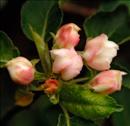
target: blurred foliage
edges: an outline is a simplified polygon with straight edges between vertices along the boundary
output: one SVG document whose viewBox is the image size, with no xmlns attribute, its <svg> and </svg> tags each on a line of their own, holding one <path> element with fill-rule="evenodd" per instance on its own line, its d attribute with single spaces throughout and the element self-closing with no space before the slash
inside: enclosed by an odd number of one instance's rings
<svg viewBox="0 0 130 126">
<path fill-rule="evenodd" d="M 0 32 L 0 68 L 4 67 L 5 64 L 10 60 L 15 57 L 19 56 L 19 51 L 14 45 L 10 38 L 6 35 L 7 34 L 1 31 Z"/>
<path fill-rule="evenodd" d="M 120 103 L 124 106 L 124 111 L 120 112 L 121 113 L 116 113 L 113 115 L 112 116 L 112 121 L 114 126 L 124 126 L 122 125 L 127 126 L 129 126 L 130 124 L 130 103 L 129 99 L 130 95 L 130 90 L 126 88 L 125 87 L 122 91 L 115 94 L 114 95 L 114 96 L 118 101 Z"/>
<path fill-rule="evenodd" d="M 114 39 L 110 37 L 119 30 L 119 26 L 120 28 L 127 19 L 128 15 L 127 9 L 126 11 L 125 8 L 119 8 L 113 12 L 103 12 L 99 13 L 94 16 L 90 18 L 85 20 L 84 25 L 85 32 L 87 36 L 91 38 L 92 37 L 94 37 L 102 33 L 106 33 L 111 40 L 112 40 Z M 115 41 L 116 40 L 118 44 L 121 40 L 119 41 L 118 42 L 116 37 Z M 121 36 L 118 36 L 118 40 L 119 38 Z"/>
<path fill-rule="evenodd" d="M 54 32 L 55 33 L 62 21 L 62 13 L 60 9 L 58 7 L 57 2 L 56 0 L 52 0 L 46 1 L 42 0 L 44 1 L 27 1 L 23 6 L 21 12 L 21 18 L 22 26 L 21 24 L 22 29 L 25 34 L 29 39 L 33 40 L 32 33 L 30 27 L 32 27 L 33 31 L 39 34 L 39 36 L 43 38 L 44 42 L 45 41 L 49 40 L 51 36 L 50 33 L 50 32 Z M 55 19 L 56 16 L 56 21 Z"/>
<path fill-rule="evenodd" d="M 6 0 L 0 0 L 0 10 L 4 8 L 6 5 L 8 1 Z"/>
<path fill-rule="evenodd" d="M 34 126 L 38 125 L 53 126 L 57 124 L 57 120 L 59 112 L 60 111 L 57 111 L 56 107 L 52 106 L 52 105 L 49 101 L 47 97 L 44 95 L 42 95 L 29 107 L 26 108 L 28 109 L 22 110 L 21 111 L 16 113 L 9 122 L 6 123 L 6 125 L 11 126 Z"/>
</svg>

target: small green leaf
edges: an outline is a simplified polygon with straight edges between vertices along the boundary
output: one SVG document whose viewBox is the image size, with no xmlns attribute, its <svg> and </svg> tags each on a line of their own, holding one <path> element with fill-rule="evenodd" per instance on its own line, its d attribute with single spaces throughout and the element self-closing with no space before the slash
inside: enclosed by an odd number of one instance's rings
<svg viewBox="0 0 130 126">
<path fill-rule="evenodd" d="M 5 32 L 0 31 L 0 68 L 4 67 L 4 66 L 8 61 L 17 56 L 19 56 L 19 51 L 18 50 L 13 44 L 11 40 L 7 35 L 8 34 L 3 33 Z"/>
<path fill-rule="evenodd" d="M 40 59 L 32 59 L 31 62 L 34 67 L 38 64 L 39 60 Z"/>
<path fill-rule="evenodd" d="M 47 77 L 45 73 L 42 73 L 38 71 L 35 72 L 35 76 L 34 80 L 41 81 L 43 82 L 44 81 L 48 78 Z"/>
<path fill-rule="evenodd" d="M 107 34 L 110 39 L 111 37 L 111 40 L 113 40 L 114 34 L 119 34 L 120 30 L 121 32 L 122 34 L 123 31 L 123 34 L 120 35 L 122 36 L 116 36 L 115 41 L 116 42 L 118 43 L 127 37 L 130 36 L 129 32 L 127 33 L 128 30 L 123 28 L 123 29 L 120 28 L 124 27 L 124 21 L 125 23 L 128 19 L 128 12 L 126 8 L 122 7 L 121 7 L 117 9 L 113 12 L 102 12 L 98 13 L 90 18 L 89 19 L 87 18 L 84 23 L 84 29 L 87 36 L 88 37 L 95 37 L 101 34 L 102 33 L 103 33 Z M 121 38 L 119 41 L 118 37 Z"/>
<path fill-rule="evenodd" d="M 51 32 L 56 32 L 58 28 L 61 23 L 62 19 L 62 13 L 58 7 L 57 1 L 55 0 L 42 0 L 38 1 L 30 0 L 23 5 L 21 13 L 21 23 L 23 31 L 25 34 L 29 39 L 33 40 L 32 34 L 30 30 L 29 26 L 32 26 L 33 30 L 39 34 L 44 40 L 45 41 L 49 40 L 51 36 L 50 33 Z"/>
<path fill-rule="evenodd" d="M 52 95 L 48 95 L 49 98 L 51 103 L 56 104 L 60 103 L 59 102 L 59 95 L 58 94 L 54 94 Z"/>
<path fill-rule="evenodd" d="M 31 25 L 30 28 L 32 35 L 34 41 L 39 55 L 41 62 L 42 67 L 45 73 L 50 73 L 51 71 L 51 61 L 49 53 L 49 50 L 46 42 L 45 44 L 45 41 L 43 41 L 42 37 L 32 29 Z"/>
<path fill-rule="evenodd" d="M 42 82 L 46 80 L 47 79 L 47 75 L 44 73 L 40 72 L 36 70 L 35 71 L 35 76 L 34 80 L 37 81 L 42 81 Z M 34 59 L 32 60 L 31 61 L 32 65 L 36 68 L 37 63 L 38 65 L 39 59 Z M 31 86 L 32 86 L 32 85 L 31 84 Z"/>
<path fill-rule="evenodd" d="M 65 85 L 61 88 L 60 95 L 60 101 L 63 106 L 70 112 L 77 116 L 81 117 L 85 119 L 89 119 L 93 120 L 102 118 L 107 117 L 114 112 L 118 112 L 122 111 L 122 107 L 116 103 L 116 102 L 112 97 L 105 95 L 98 94 L 90 91 L 90 90 L 80 86 L 81 85 Z"/>
<path fill-rule="evenodd" d="M 46 80 L 47 79 L 47 75 L 45 73 L 39 72 L 37 69 L 35 72 L 35 76 L 34 80 L 37 81 L 42 81 L 42 82 Z M 37 59 L 32 59 L 31 61 L 32 65 L 36 68 L 36 66 L 39 62 L 41 60 Z M 32 86 L 33 88 L 33 85 L 31 85 Z M 35 88 L 36 87 L 34 87 L 34 88 Z"/>
</svg>

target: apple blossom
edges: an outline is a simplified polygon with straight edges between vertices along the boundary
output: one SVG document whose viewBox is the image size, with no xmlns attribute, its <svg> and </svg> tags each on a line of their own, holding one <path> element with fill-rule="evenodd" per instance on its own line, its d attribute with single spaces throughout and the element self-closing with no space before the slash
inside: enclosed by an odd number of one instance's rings
<svg viewBox="0 0 130 126">
<path fill-rule="evenodd" d="M 60 73 L 62 77 L 63 80 L 68 80 L 72 79 L 77 76 L 80 72 L 82 68 L 83 64 L 83 62 L 81 56 L 77 54 L 77 52 L 73 49 L 75 48 L 67 49 L 63 48 L 61 49 L 57 49 L 51 50 L 51 55 L 54 60 L 53 67 L 52 69 L 53 73 L 58 73 L 56 74 Z"/>
<path fill-rule="evenodd" d="M 55 39 L 56 44 L 61 48 L 70 48 L 75 47 L 78 43 L 80 39 L 79 40 L 79 36 L 78 32 L 80 29 L 77 25 L 73 23 L 68 23 L 70 24 L 66 24 L 64 25 L 57 31 Z"/>
<path fill-rule="evenodd" d="M 124 75 L 127 73 L 117 70 L 107 70 L 109 71 L 104 71 L 95 76 L 90 83 L 90 85 L 89 85 L 91 89 L 92 89 L 96 92 L 102 93 L 105 94 L 110 94 L 116 91 L 117 91 L 121 90 L 122 80 L 122 75 Z"/>
<path fill-rule="evenodd" d="M 86 61 L 89 67 L 90 66 L 92 68 L 100 71 L 107 70 L 110 68 L 110 64 L 111 64 L 113 58 L 117 55 L 117 51 L 119 48 L 117 44 L 111 41 L 109 41 L 107 35 L 103 34 L 100 35 L 92 39 L 87 42 L 85 47 L 85 51 L 83 55 L 83 56 Z"/>
<path fill-rule="evenodd" d="M 11 60 L 7 62 L 6 66 L 13 81 L 22 85 L 27 85 L 31 82 L 32 82 L 34 78 L 35 68 L 34 70 L 33 66 L 29 60 L 23 57 L 18 57 L 14 58 Z"/>
</svg>

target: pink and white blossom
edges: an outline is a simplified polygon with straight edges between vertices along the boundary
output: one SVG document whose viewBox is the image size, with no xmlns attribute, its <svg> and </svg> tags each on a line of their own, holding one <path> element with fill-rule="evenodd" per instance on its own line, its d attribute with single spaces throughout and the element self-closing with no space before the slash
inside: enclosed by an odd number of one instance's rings
<svg viewBox="0 0 130 126">
<path fill-rule="evenodd" d="M 33 81 L 34 77 L 35 70 L 33 66 L 29 60 L 23 57 L 18 57 L 14 58 L 7 63 L 6 66 L 9 72 L 10 76 L 14 82 L 15 80 L 15 82 L 20 84 L 23 85 L 27 85 Z"/>
<path fill-rule="evenodd" d="M 51 55 L 54 60 L 53 67 L 52 69 L 53 73 L 57 73 L 58 74 L 60 73 L 63 80 L 68 80 L 72 79 L 77 76 L 80 72 L 82 68 L 83 64 L 83 62 L 81 56 L 77 54 L 77 52 L 73 49 L 75 48 L 67 49 L 63 48 L 61 49 L 57 49 L 51 50 Z"/>
<path fill-rule="evenodd" d="M 119 46 L 115 43 L 111 41 L 109 41 L 107 35 L 103 34 L 100 35 L 88 41 L 87 42 L 85 48 L 85 50 L 83 56 L 86 61 L 88 65 L 89 66 L 94 69 L 97 70 L 101 71 L 110 69 L 110 65 L 112 61 L 113 58 L 117 55 L 117 51 L 119 48 Z"/>
<path fill-rule="evenodd" d="M 95 76 L 90 83 L 90 85 L 89 85 L 91 89 L 92 89 L 96 92 L 98 92 L 104 94 L 110 94 L 116 91 L 117 91 L 121 90 L 122 82 L 122 76 L 126 74 L 127 73 L 117 70 L 107 70 L 109 71 L 104 71 Z"/>
<path fill-rule="evenodd" d="M 68 23 L 70 24 L 66 24 L 61 27 L 57 32 L 55 37 L 55 41 L 57 45 L 61 48 L 71 48 L 76 46 L 79 42 L 80 38 L 79 39 L 80 35 L 79 36 L 78 32 L 80 29 L 77 25 L 73 23 Z"/>
</svg>

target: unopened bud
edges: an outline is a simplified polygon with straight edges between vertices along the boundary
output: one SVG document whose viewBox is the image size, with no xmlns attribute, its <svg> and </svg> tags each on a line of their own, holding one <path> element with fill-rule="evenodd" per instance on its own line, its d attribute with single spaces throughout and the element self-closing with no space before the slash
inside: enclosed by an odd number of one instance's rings
<svg viewBox="0 0 130 126">
<path fill-rule="evenodd" d="M 69 23 L 69 24 L 64 25 L 60 28 L 56 34 L 56 36 L 55 40 L 57 45 L 61 48 L 71 48 L 76 46 L 79 42 L 80 38 L 79 39 L 80 35 L 79 36 L 78 32 L 80 29 L 77 25 L 73 23 Z"/>
<path fill-rule="evenodd" d="M 45 93 L 50 94 L 55 94 L 57 92 L 59 85 L 59 84 L 58 80 L 54 79 L 49 79 L 45 81 L 44 88 Z"/>
<path fill-rule="evenodd" d="M 27 85 L 33 81 L 34 77 L 35 70 L 33 66 L 29 60 L 23 57 L 17 57 L 9 61 L 8 62 L 6 65 L 7 69 L 8 69 L 11 79 L 17 83 L 21 84 L 22 85 Z"/>
<path fill-rule="evenodd" d="M 98 74 L 90 83 L 90 88 L 94 90 L 96 92 L 98 92 L 104 94 L 110 94 L 116 91 L 117 91 L 121 90 L 122 82 L 122 76 L 126 74 L 127 73 L 117 70 L 107 70 L 109 71 L 104 71 Z"/>
</svg>

